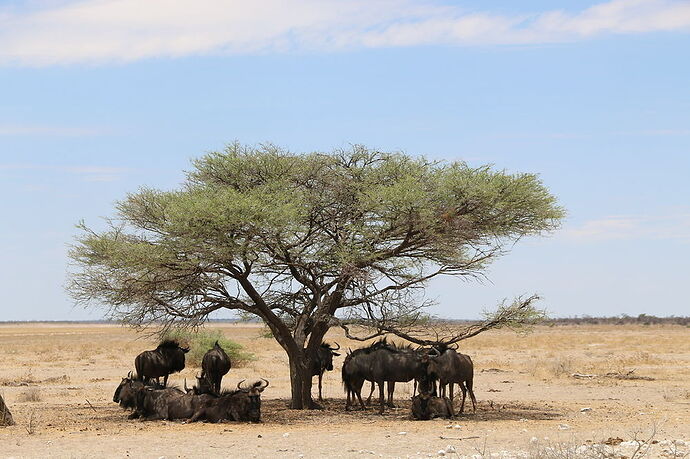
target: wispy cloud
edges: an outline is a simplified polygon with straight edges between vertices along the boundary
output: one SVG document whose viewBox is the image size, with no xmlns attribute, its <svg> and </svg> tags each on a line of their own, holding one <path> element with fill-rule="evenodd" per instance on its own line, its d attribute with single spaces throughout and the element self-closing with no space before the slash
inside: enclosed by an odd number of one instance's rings
<svg viewBox="0 0 690 459">
<path fill-rule="evenodd" d="M 71 137 L 78 137 L 100 135 L 106 133 L 102 129 L 83 127 L 49 126 L 39 125 L 0 124 L 0 136 L 38 136 Z"/>
<path fill-rule="evenodd" d="M 582 225 L 566 228 L 560 233 L 560 237 L 575 241 L 598 241 L 644 239 L 669 240 L 681 240 L 690 243 L 690 211 L 684 210 L 662 215 L 629 215 L 611 216 L 586 222 Z"/>
<path fill-rule="evenodd" d="M 0 171 L 37 170 L 76 175 L 85 181 L 94 182 L 109 182 L 119 180 L 127 173 L 131 172 L 131 169 L 119 167 L 97 166 L 73 166 L 51 165 L 29 164 L 0 164 Z"/>
<path fill-rule="evenodd" d="M 552 43 L 587 39 L 607 34 L 634 34 L 661 31 L 690 31 L 690 2 L 679 0 L 613 0 L 574 12 L 556 10 L 510 15 L 464 9 L 434 1 L 396 0 L 254 0 L 249 2 L 237 0 L 80 0 L 48 3 L 44 8 L 0 8 L 0 64 L 47 65 L 59 63 L 125 61 L 164 56 L 171 57 L 205 54 L 238 54 L 295 51 L 330 51 L 347 49 L 440 44 L 466 46 Z"/>
</svg>

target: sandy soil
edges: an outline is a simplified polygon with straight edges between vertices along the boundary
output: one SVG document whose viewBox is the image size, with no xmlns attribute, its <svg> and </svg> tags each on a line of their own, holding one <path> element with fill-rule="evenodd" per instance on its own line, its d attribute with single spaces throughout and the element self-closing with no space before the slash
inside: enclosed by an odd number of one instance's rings
<svg viewBox="0 0 690 459">
<path fill-rule="evenodd" d="M 110 325 L 0 324 L 0 390 L 19 425 L 0 429 L 0 457 L 306 457 L 436 457 L 441 449 L 447 457 L 579 457 L 560 455 L 557 451 L 618 437 L 625 442 L 654 435 L 655 443 L 647 457 L 665 457 L 688 450 L 682 443 L 670 444 L 676 440 L 690 441 L 690 329 L 678 326 L 580 326 L 540 327 L 526 337 L 507 331 L 491 332 L 468 341 L 461 349 L 475 361 L 475 390 L 479 403 L 476 414 L 467 414 L 455 420 L 411 421 L 408 413 L 412 385 L 400 384 L 396 391 L 398 407 L 379 417 L 374 410 L 346 413 L 339 374 L 342 357 L 337 359 L 335 371 L 326 375 L 324 383 L 325 409 L 318 411 L 294 411 L 286 409 L 289 387 L 287 357 L 273 340 L 261 337 L 261 328 L 244 325 L 213 325 L 257 355 L 255 360 L 242 368 L 232 369 L 223 384 L 233 387 L 239 379 L 264 377 L 272 381 L 263 398 L 262 424 L 195 424 L 131 421 L 112 401 L 114 388 L 133 366 L 134 357 L 142 350 L 156 347 L 152 338 L 140 337 L 129 329 Z M 634 374 L 655 380 L 623 380 L 610 377 L 575 379 L 573 373 L 604 375 L 611 372 L 625 374 L 634 369 Z M 188 368 L 170 380 L 181 385 L 184 377 L 191 382 L 197 368 Z M 334 333 L 327 338 L 338 341 L 344 348 L 361 346 Z M 621 445 L 616 451 L 630 458 Z"/>
</svg>

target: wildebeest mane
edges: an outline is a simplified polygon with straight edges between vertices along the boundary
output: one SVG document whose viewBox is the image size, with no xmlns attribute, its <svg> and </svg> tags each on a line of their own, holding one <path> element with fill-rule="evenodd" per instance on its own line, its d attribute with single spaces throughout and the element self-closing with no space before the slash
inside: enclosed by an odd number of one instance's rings
<svg viewBox="0 0 690 459">
<path fill-rule="evenodd" d="M 159 349 L 162 348 L 171 348 L 175 349 L 179 347 L 180 347 L 179 343 L 177 340 L 171 339 L 166 339 L 159 344 L 157 348 Z"/>
</svg>

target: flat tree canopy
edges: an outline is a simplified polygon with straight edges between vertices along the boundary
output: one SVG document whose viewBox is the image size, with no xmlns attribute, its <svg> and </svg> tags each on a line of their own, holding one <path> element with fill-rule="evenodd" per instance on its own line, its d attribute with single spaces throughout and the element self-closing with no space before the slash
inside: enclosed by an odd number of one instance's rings
<svg viewBox="0 0 690 459">
<path fill-rule="evenodd" d="M 350 335 L 351 324 L 374 326 L 374 334 L 399 331 L 419 319 L 422 303 L 416 293 L 438 275 L 481 276 L 489 263 L 523 236 L 538 235 L 557 228 L 564 212 L 535 174 L 510 174 L 487 166 L 473 168 L 462 162 L 437 162 L 400 153 L 384 153 L 359 146 L 331 153 L 295 154 L 268 144 L 253 148 L 236 143 L 194 161 L 185 183 L 177 190 L 165 191 L 143 188 L 116 204 L 117 213 L 105 231 L 97 232 L 80 223 L 81 232 L 70 254 L 76 265 L 68 289 L 78 303 L 108 304 L 111 316 L 133 325 L 155 323 L 196 325 L 204 322 L 210 313 L 225 308 L 261 318 L 288 355 L 290 363 L 293 408 L 312 407 L 309 365 L 330 326 L 343 326 Z M 497 326 L 533 316 L 532 299 L 504 307 L 483 326 Z"/>
</svg>

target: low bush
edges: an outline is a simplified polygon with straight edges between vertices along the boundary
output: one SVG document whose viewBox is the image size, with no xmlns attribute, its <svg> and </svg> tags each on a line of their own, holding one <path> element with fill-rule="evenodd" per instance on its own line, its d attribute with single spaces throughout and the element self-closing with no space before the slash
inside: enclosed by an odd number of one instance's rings
<svg viewBox="0 0 690 459">
<path fill-rule="evenodd" d="M 243 346 L 225 337 L 221 331 L 201 329 L 197 330 L 181 329 L 172 329 L 163 334 L 162 339 L 172 339 L 176 340 L 183 346 L 190 347 L 190 351 L 186 354 L 186 365 L 200 367 L 204 354 L 213 347 L 216 341 L 223 348 L 230 358 L 233 367 L 241 367 L 250 361 L 255 359 L 254 355 L 243 350 Z"/>
</svg>

